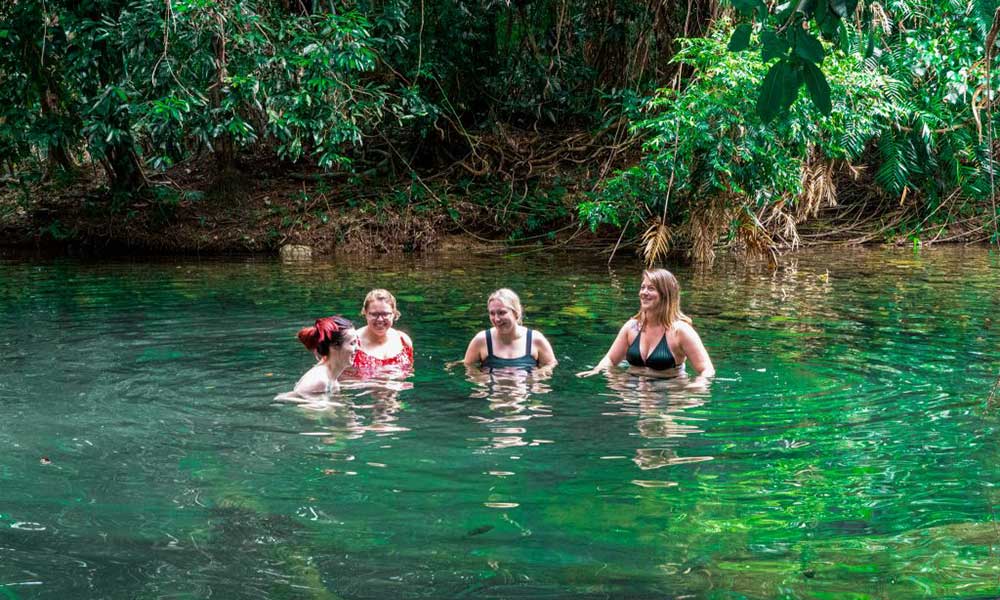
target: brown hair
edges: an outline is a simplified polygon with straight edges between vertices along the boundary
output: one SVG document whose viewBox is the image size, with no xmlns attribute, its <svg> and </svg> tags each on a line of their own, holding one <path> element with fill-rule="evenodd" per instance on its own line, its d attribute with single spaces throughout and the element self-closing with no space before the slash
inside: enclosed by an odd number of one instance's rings
<svg viewBox="0 0 1000 600">
<path fill-rule="evenodd" d="M 669 330 L 675 321 L 680 321 L 691 324 L 691 319 L 680 310 L 680 289 L 676 277 L 670 272 L 664 269 L 643 270 L 643 278 L 649 280 L 657 291 L 660 297 L 659 303 L 652 311 L 654 318 L 662 323 Z M 641 328 L 645 325 L 645 315 L 641 309 L 633 318 L 637 320 Z"/>
</svg>

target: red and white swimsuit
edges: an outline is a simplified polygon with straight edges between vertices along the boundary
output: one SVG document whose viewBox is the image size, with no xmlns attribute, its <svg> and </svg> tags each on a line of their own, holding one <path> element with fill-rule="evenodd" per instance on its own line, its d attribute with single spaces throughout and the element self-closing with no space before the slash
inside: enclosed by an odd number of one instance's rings
<svg viewBox="0 0 1000 600">
<path fill-rule="evenodd" d="M 413 348 L 401 339 L 402 349 L 397 355 L 384 359 L 375 357 L 359 349 L 355 352 L 353 367 L 359 376 L 366 378 L 371 377 L 383 371 L 388 371 L 392 374 L 405 372 L 411 369 L 414 363 L 413 354 Z"/>
</svg>

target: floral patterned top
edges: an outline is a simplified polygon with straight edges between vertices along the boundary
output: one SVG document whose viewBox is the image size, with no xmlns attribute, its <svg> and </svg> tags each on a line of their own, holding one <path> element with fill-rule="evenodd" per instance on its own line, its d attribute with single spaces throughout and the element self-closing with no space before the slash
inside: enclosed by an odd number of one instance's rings
<svg viewBox="0 0 1000 600">
<path fill-rule="evenodd" d="M 359 376 L 367 378 L 383 371 L 398 372 L 404 372 L 412 369 L 414 361 L 412 346 L 408 345 L 405 340 L 401 340 L 403 349 L 396 355 L 385 359 L 375 357 L 360 349 L 355 353 L 353 367 Z"/>
</svg>

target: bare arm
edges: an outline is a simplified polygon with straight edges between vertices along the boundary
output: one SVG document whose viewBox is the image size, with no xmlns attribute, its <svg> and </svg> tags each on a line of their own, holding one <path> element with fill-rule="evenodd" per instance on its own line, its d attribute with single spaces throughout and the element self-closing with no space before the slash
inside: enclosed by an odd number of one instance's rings
<svg viewBox="0 0 1000 600">
<path fill-rule="evenodd" d="M 533 345 L 538 349 L 537 356 L 538 366 L 543 368 L 548 367 L 550 368 L 556 366 L 558 363 L 551 345 L 542 333 L 535 330 L 533 338 Z"/>
<path fill-rule="evenodd" d="M 412 350 L 413 346 L 412 340 L 409 335 L 402 331 L 398 331 L 402 342 L 404 346 L 409 346 Z"/>
<path fill-rule="evenodd" d="M 634 327 L 634 321 L 631 319 L 622 326 L 607 353 L 593 369 L 577 373 L 577 377 L 588 377 L 620 363 L 625 357 L 628 347 L 628 332 L 630 328 Z"/>
<path fill-rule="evenodd" d="M 467 366 L 475 366 L 481 363 L 485 346 L 485 332 L 479 332 L 469 343 L 463 362 Z"/>
<path fill-rule="evenodd" d="M 680 338 L 681 346 L 692 366 L 698 373 L 699 378 L 709 378 L 715 376 L 715 368 L 698 334 L 693 327 L 687 326 L 682 329 Z"/>
</svg>

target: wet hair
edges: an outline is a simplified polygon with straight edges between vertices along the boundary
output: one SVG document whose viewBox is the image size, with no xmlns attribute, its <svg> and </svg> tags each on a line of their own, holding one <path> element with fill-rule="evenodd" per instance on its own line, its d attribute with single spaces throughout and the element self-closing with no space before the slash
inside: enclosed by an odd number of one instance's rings
<svg viewBox="0 0 1000 600">
<path fill-rule="evenodd" d="M 498 301 L 514 313 L 517 324 L 522 324 L 523 314 L 522 306 L 518 295 L 513 291 L 507 288 L 502 288 L 493 292 L 488 298 L 487 305 L 494 300 Z"/>
<path fill-rule="evenodd" d="M 377 288 L 370 291 L 365 297 L 361 314 L 365 317 L 369 305 L 374 301 L 382 301 L 388 304 L 392 310 L 393 314 L 393 321 L 397 320 L 401 317 L 401 313 L 397 310 L 396 299 L 388 290 Z"/>
<path fill-rule="evenodd" d="M 675 320 L 691 324 L 691 319 L 680 310 L 680 289 L 676 277 L 666 269 L 643 270 L 643 278 L 648 279 L 657 291 L 659 295 L 659 303 L 653 310 L 656 319 L 667 328 L 671 328 Z M 645 315 L 641 309 L 634 317 L 638 322 L 640 327 L 645 325 Z"/>
<path fill-rule="evenodd" d="M 301 329 L 298 333 L 298 338 L 306 348 L 323 357 L 327 356 L 331 347 L 337 348 L 341 347 L 344 341 L 346 331 L 355 328 L 351 321 L 339 315 L 317 319 L 314 326 Z"/>
</svg>

